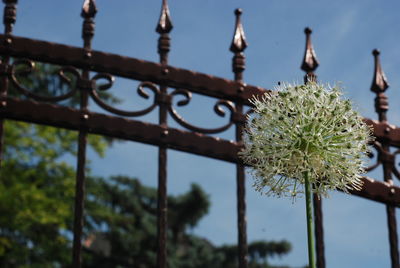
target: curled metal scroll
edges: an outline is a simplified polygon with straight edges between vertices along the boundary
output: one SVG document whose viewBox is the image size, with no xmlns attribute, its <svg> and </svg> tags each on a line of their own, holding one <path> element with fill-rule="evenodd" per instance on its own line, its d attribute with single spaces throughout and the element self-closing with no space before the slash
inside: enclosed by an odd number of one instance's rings
<svg viewBox="0 0 400 268">
<path fill-rule="evenodd" d="M 201 133 L 208 134 L 213 134 L 222 132 L 226 130 L 232 126 L 234 122 L 233 117 L 236 111 L 236 110 L 232 102 L 225 100 L 219 100 L 214 106 L 214 110 L 217 115 L 224 117 L 225 115 L 225 111 L 223 107 L 227 108 L 230 112 L 230 118 L 227 124 L 220 127 L 214 128 L 203 128 L 192 125 L 185 120 L 173 107 L 173 98 L 178 95 L 184 96 L 184 99 L 178 101 L 176 106 L 183 106 L 188 105 L 192 98 L 192 95 L 190 91 L 182 89 L 177 89 L 170 94 L 171 98 L 171 103 L 168 109 L 171 116 L 177 123 L 189 130 Z"/>
<path fill-rule="evenodd" d="M 58 102 L 72 97 L 76 93 L 77 89 L 76 85 L 72 85 L 73 80 L 66 75 L 70 74 L 78 79 L 79 79 L 80 75 L 79 71 L 75 68 L 70 66 L 63 67 L 58 70 L 57 74 L 64 83 L 69 85 L 71 90 L 64 94 L 57 96 L 45 96 L 37 94 L 26 88 L 22 86 L 20 82 L 18 81 L 17 76 L 26 76 L 33 73 L 35 68 L 35 63 L 30 60 L 21 59 L 14 62 L 11 66 L 10 72 L 10 76 L 12 83 L 19 92 L 27 97 L 38 101 L 51 102 Z"/>
<path fill-rule="evenodd" d="M 378 141 L 374 141 L 373 146 L 377 151 L 378 153 L 378 155 L 376 163 L 366 168 L 365 170 L 368 172 L 373 170 L 380 165 L 383 164 L 383 163 L 379 156 L 380 154 L 384 154 L 388 155 L 385 157 L 393 157 L 393 162 L 390 168 L 392 169 L 390 170 L 396 178 L 400 179 L 400 173 L 398 169 L 396 168 L 395 161 L 394 161 L 397 154 L 400 154 L 400 149 L 399 149 L 392 153 L 383 149 L 382 145 Z M 374 156 L 371 152 L 371 155 L 368 157 L 372 158 Z"/>
<path fill-rule="evenodd" d="M 398 169 L 397 169 L 395 164 L 394 163 L 392 170 L 392 171 L 396 178 L 400 180 L 400 173 Z M 396 150 L 393 154 L 393 156 L 397 156 L 395 155 L 400 154 L 400 149 Z"/>
<path fill-rule="evenodd" d="M 365 171 L 368 172 L 369 172 L 373 170 L 378 167 L 382 163 L 379 157 L 379 154 L 384 152 L 381 144 L 377 141 L 374 141 L 372 145 L 377 150 L 378 156 L 375 163 L 365 168 Z M 368 155 L 369 158 L 373 158 L 374 156 L 374 155 L 371 151 Z"/>
<path fill-rule="evenodd" d="M 140 116 L 144 115 L 152 111 L 157 105 L 156 98 L 159 93 L 158 87 L 154 84 L 150 82 L 144 82 L 140 83 L 137 89 L 138 95 L 145 99 L 149 99 L 149 94 L 144 89 L 148 89 L 154 93 L 154 100 L 152 104 L 148 107 L 144 109 L 137 111 L 128 111 L 119 109 L 111 106 L 105 103 L 100 97 L 97 92 L 97 90 L 103 90 L 101 91 L 108 90 L 113 85 L 115 78 L 109 74 L 101 73 L 93 77 L 91 81 L 95 84 L 90 93 L 91 97 L 96 103 L 98 105 L 105 110 L 114 114 L 131 117 Z M 104 80 L 107 82 L 100 84 L 96 84 L 100 80 Z"/>
</svg>

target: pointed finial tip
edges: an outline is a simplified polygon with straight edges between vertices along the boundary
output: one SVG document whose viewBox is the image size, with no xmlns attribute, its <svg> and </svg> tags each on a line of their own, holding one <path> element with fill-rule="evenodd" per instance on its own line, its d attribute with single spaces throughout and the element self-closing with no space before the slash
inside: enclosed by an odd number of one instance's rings
<svg viewBox="0 0 400 268">
<path fill-rule="evenodd" d="M 234 11 L 236 17 L 236 22 L 234 34 L 232 42 L 230 48 L 231 51 L 235 53 L 240 53 L 244 51 L 248 45 L 246 40 L 242 24 L 240 18 L 241 13 L 242 15 L 242 10 L 239 8 Z"/>
<path fill-rule="evenodd" d="M 311 35 L 312 31 L 309 27 L 305 27 L 304 31 L 306 35 L 306 46 L 303 61 L 301 67 L 302 70 L 308 73 L 313 72 L 316 70 L 319 65 L 316 54 L 312 45 L 311 40 L 310 33 Z"/>
<path fill-rule="evenodd" d="M 168 5 L 166 0 L 163 0 L 162 5 L 161 11 L 158 23 L 156 28 L 156 32 L 157 32 L 160 34 L 171 33 L 169 32 L 173 29 L 173 25 L 171 19 L 169 10 Z"/>
<path fill-rule="evenodd" d="M 96 15 L 97 11 L 96 3 L 95 0 L 84 0 L 84 2 L 82 8 L 81 16 L 84 18 L 92 18 Z"/>
<path fill-rule="evenodd" d="M 387 79 L 382 69 L 379 58 L 380 52 L 378 49 L 374 49 L 372 52 L 373 56 L 374 54 L 375 62 L 375 68 L 374 75 L 371 87 L 371 91 L 375 92 L 376 93 L 381 93 L 386 91 L 386 90 L 389 86 Z"/>
<path fill-rule="evenodd" d="M 242 14 L 243 12 L 241 8 L 237 8 L 236 10 L 235 8 L 234 14 L 238 16 Z"/>
</svg>

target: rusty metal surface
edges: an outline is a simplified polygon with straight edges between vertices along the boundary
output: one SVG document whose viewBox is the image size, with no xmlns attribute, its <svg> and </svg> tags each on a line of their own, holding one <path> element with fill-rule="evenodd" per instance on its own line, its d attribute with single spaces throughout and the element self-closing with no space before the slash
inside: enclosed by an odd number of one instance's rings
<svg viewBox="0 0 400 268">
<path fill-rule="evenodd" d="M 157 84 L 161 83 L 169 87 L 178 88 L 184 88 L 203 95 L 230 100 L 240 99 L 248 104 L 248 99 L 255 95 L 263 94 L 266 90 L 260 87 L 245 85 L 234 81 L 171 66 L 166 67 L 161 64 L 113 54 L 91 50 L 91 58 L 86 60 L 81 56 L 85 54 L 85 49 L 48 42 L 13 36 L 9 45 L 4 45 L 5 36 L 0 34 L 0 54 L 8 53 L 12 56 L 17 57 L 21 57 L 44 62 L 62 65 L 69 65 L 78 68 L 89 68 L 94 71 L 109 73 L 118 76 L 144 81 L 150 81 Z"/>
<path fill-rule="evenodd" d="M 395 207 L 393 206 L 387 205 L 386 207 L 389 236 L 390 249 L 391 265 L 392 268 L 398 268 L 400 267 L 399 262 L 398 241 L 397 228 L 397 223 Z"/>
<path fill-rule="evenodd" d="M 388 104 L 388 98 L 384 93 L 389 86 L 385 75 L 382 69 L 380 62 L 380 56 L 379 58 L 380 52 L 376 49 L 372 51 L 374 58 L 374 73 L 373 80 L 371 86 L 371 90 L 376 94 L 375 103 L 375 111 L 377 112 L 380 122 L 387 121 L 386 113 L 389 107 Z"/>
<path fill-rule="evenodd" d="M 307 73 L 308 75 L 313 74 L 316 69 L 319 65 L 316 54 L 311 41 L 311 35 L 312 31 L 310 28 L 306 27 L 304 31 L 306 35 L 306 46 L 304 55 L 303 60 L 301 65 L 301 69 Z"/>
<path fill-rule="evenodd" d="M 168 127 L 165 129 L 158 125 L 91 112 L 89 112 L 88 117 L 84 124 L 86 125 L 89 133 L 103 135 L 127 140 L 140 142 L 157 146 L 164 144 L 171 149 L 200 155 L 233 163 L 240 161 L 236 155 L 242 147 L 235 142 L 224 140 L 218 138 Z M 55 105 L 23 100 L 18 100 L 11 98 L 6 98 L 6 107 L 0 107 L 0 115 L 5 118 L 33 123 L 65 128 L 73 130 L 78 130 L 81 125 L 81 114 L 79 110 Z M 397 207 L 400 207 L 400 188 L 396 186 L 391 186 L 384 182 L 363 178 L 364 184 L 362 191 L 354 191 L 352 194 L 378 202 L 391 204 Z"/>
<path fill-rule="evenodd" d="M 17 9 L 17 0 L 2 0 L 5 5 L 3 13 L 3 20 L 5 37 L 4 41 L 7 46 L 7 40 L 8 40 L 12 33 L 13 27 L 16 21 Z M 3 75 L 0 78 L 0 97 L 4 97 L 8 95 L 9 79 L 7 76 Z M 0 117 L 0 166 L 1 168 L 2 161 L 3 143 L 4 121 L 2 117 Z M 9 64 L 10 60 L 10 56 L 6 53 L 2 55 L 0 66 L 1 70 L 6 70 Z"/>
<path fill-rule="evenodd" d="M 167 191 L 167 145 L 160 145 L 158 153 L 158 191 L 157 214 L 157 267 L 162 268 L 167 268 L 167 235 L 168 221 L 167 216 L 168 212 Z M 165 69 L 168 64 L 168 53 L 170 50 L 170 39 L 169 34 L 173 27 L 168 6 L 167 0 L 163 0 L 159 20 L 155 31 L 160 34 L 158 41 L 158 50 L 161 66 Z M 161 100 L 166 100 L 168 97 L 168 88 L 164 85 L 160 83 L 158 96 L 159 116 L 159 124 L 163 129 L 167 128 L 167 122 L 168 108 L 171 107 L 170 103 Z M 162 135 L 166 135 L 164 131 Z"/>
<path fill-rule="evenodd" d="M 74 210 L 73 233 L 73 238 L 72 259 L 73 267 L 82 267 L 82 255 L 81 257 L 82 249 L 83 220 L 84 214 L 84 207 L 85 185 L 85 162 L 86 148 L 87 136 L 85 132 L 80 131 L 78 139 L 78 148 L 77 167 L 76 174 L 75 195 Z"/>
<path fill-rule="evenodd" d="M 243 85 L 237 82 L 168 66 L 169 74 L 162 74 L 163 69 L 160 64 L 154 63 L 102 52 L 92 51 L 92 57 L 86 61 L 82 59 L 83 49 L 41 41 L 37 41 L 29 39 L 17 37 L 12 37 L 12 42 L 9 51 L 13 56 L 25 57 L 35 60 L 58 64 L 73 65 L 77 67 L 86 67 L 90 61 L 89 67 L 99 72 L 104 72 L 124 77 L 136 79 L 143 81 L 152 81 L 155 83 L 162 83 L 169 87 L 185 88 L 197 93 L 216 97 L 224 95 L 224 91 L 228 93 L 225 99 L 241 99 L 248 105 L 248 97 L 255 95 L 260 95 L 270 91 L 262 88 L 248 85 Z M 380 122 L 366 118 L 365 121 L 374 128 L 374 134 L 378 139 L 389 139 L 391 146 L 400 147 L 400 129 L 386 122 Z M 0 35 L 0 54 L 7 53 L 8 49 L 4 44 L 5 35 Z M 180 77 L 175 81 L 170 81 L 176 77 Z M 175 74 L 169 76 L 171 72 Z"/>
<path fill-rule="evenodd" d="M 362 177 L 363 185 L 361 191 L 349 190 L 350 194 L 364 198 L 374 201 L 392 205 L 400 208 L 400 188 L 396 186 L 393 186 L 381 181 L 375 180 L 366 176 Z"/>
<path fill-rule="evenodd" d="M 375 103 L 375 110 L 378 115 L 379 121 L 381 123 L 387 123 L 387 112 L 389 108 L 388 99 L 385 93 L 389 86 L 387 80 L 380 63 L 380 52 L 375 48 L 372 53 L 374 57 L 374 63 L 375 63 L 373 79 L 370 90 L 376 94 Z M 384 181 L 389 185 L 393 185 L 393 180 L 392 176 L 393 174 L 400 178 L 400 174 L 395 165 L 395 156 L 397 153 L 391 153 L 390 148 L 390 139 L 389 137 L 375 141 L 374 142 L 374 147 L 376 148 L 378 155 L 376 164 L 372 166 L 369 170 L 373 170 L 382 163 Z M 400 266 L 399 260 L 398 243 L 397 222 L 396 218 L 395 207 L 391 205 L 386 205 L 389 240 L 390 247 L 391 265 L 392 268 L 399 268 Z M 389 129 L 384 129 L 384 134 L 390 132 Z"/>
<path fill-rule="evenodd" d="M 236 142 L 224 140 L 197 133 L 185 131 L 173 128 L 164 128 L 156 124 L 152 124 L 134 120 L 106 115 L 92 112 L 87 113 L 88 118 L 83 123 L 87 128 L 90 133 L 102 135 L 126 140 L 135 141 L 157 146 L 166 144 L 168 148 L 209 157 L 234 163 L 238 161 L 237 154 L 241 147 L 236 144 Z M 49 104 L 35 102 L 31 101 L 8 98 L 6 107 L 0 107 L 0 115 L 6 118 L 16 120 L 52 126 L 65 128 L 73 130 L 78 130 L 82 123 L 80 110 Z"/>
<path fill-rule="evenodd" d="M 87 128 L 84 123 L 87 118 L 89 94 L 91 89 L 86 86 L 90 80 L 89 75 L 89 70 L 85 68 L 82 70 L 81 81 L 78 86 L 80 101 L 80 116 L 81 124 L 79 128 L 78 145 L 77 159 L 76 180 L 75 202 L 74 211 L 73 244 L 73 250 L 72 259 L 73 267 L 78 268 L 82 267 L 82 239 L 84 220 L 85 190 L 86 172 L 86 158 L 87 136 L 88 133 Z M 91 42 L 94 35 L 94 26 L 95 28 L 94 18 L 97 12 L 96 4 L 94 0 L 84 0 L 81 13 L 83 20 L 82 30 L 83 46 L 86 53 L 81 56 L 86 60 L 91 57 Z"/>
<path fill-rule="evenodd" d="M 366 118 L 364 118 L 364 122 L 373 128 L 373 133 L 377 141 L 387 141 L 391 147 L 392 146 L 399 148 L 400 146 L 400 128 L 396 126 L 392 125 L 385 121 L 379 122 L 379 121 Z"/>
<path fill-rule="evenodd" d="M 13 30 L 13 27 L 16 21 L 17 10 L 17 6 L 18 0 L 3 0 L 3 2 L 5 5 L 4 9 L 3 22 L 5 29 L 4 31 L 6 35 L 11 35 Z"/>
<path fill-rule="evenodd" d="M 244 166 L 239 162 L 236 167 L 237 198 L 238 246 L 238 262 L 240 268 L 244 268 L 248 267 L 248 257 L 247 234 L 246 208 L 245 191 L 245 173 Z M 234 80 L 240 84 L 244 84 L 243 79 L 243 73 L 245 69 L 245 57 L 243 53 L 247 46 L 246 40 L 241 20 L 242 9 L 236 9 L 234 13 L 235 13 L 236 20 L 233 38 L 231 44 L 230 49 L 234 54 L 232 61 L 232 70 L 234 74 Z M 243 144 L 243 133 L 245 121 L 237 120 L 235 123 L 236 127 L 235 136 L 238 144 Z M 244 102 L 238 99 L 235 103 L 235 111 L 237 115 L 243 116 L 243 106 Z"/>
<path fill-rule="evenodd" d="M 160 57 L 160 63 L 156 63 L 99 51 L 92 50 L 91 41 L 94 35 L 94 20 L 97 10 L 95 0 L 84 0 L 81 12 L 83 20 L 82 32 L 83 48 L 12 36 L 12 30 L 16 20 L 16 8 L 17 0 L 2 0 L 5 4 L 3 20 L 5 29 L 4 34 L 0 36 L 0 53 L 2 57 L 0 67 L 0 165 L 1 161 L 3 122 L 4 118 L 70 129 L 79 132 L 78 145 L 76 192 L 74 218 L 73 267 L 82 267 L 81 248 L 85 193 L 85 174 L 86 138 L 88 133 L 97 134 L 159 146 L 158 165 L 157 267 L 167 268 L 167 149 L 172 149 L 230 162 L 236 164 L 238 245 L 238 259 L 239 267 L 244 268 L 248 266 L 246 225 L 245 178 L 244 166 L 236 154 L 242 149 L 242 137 L 245 118 L 243 111 L 245 105 L 250 105 L 249 98 L 272 92 L 264 88 L 248 85 L 243 82 L 243 73 L 245 69 L 245 57 L 243 52 L 247 45 L 240 17 L 241 9 L 235 10 L 236 24 L 230 49 L 233 53 L 232 66 L 234 81 L 167 65 L 170 48 L 170 38 L 169 34 L 173 27 L 167 1 L 162 0 L 160 16 L 156 29 L 159 36 L 157 49 Z M 395 165 L 395 158 L 400 150 L 391 152 L 391 147 L 400 148 L 400 128 L 388 123 L 386 113 L 389 107 L 385 91 L 389 85 L 381 67 L 378 50 L 374 50 L 375 69 L 371 90 L 376 94 L 375 107 L 380 120 L 363 119 L 367 124 L 373 127 L 376 138 L 374 145 L 378 155 L 376 163 L 369 167 L 369 172 L 382 164 L 384 181 L 379 181 L 364 177 L 364 184 L 361 191 L 350 191 L 354 195 L 374 201 L 386 204 L 392 268 L 399 268 L 398 240 L 395 209 L 400 206 L 400 188 L 393 185 L 393 175 L 400 179 L 400 173 Z M 34 61 L 61 65 L 57 73 L 70 87 L 70 91 L 59 96 L 40 96 L 25 88 L 19 80 L 19 75 L 33 72 Z M 109 90 L 114 85 L 114 76 L 132 79 L 141 81 L 136 91 L 140 97 L 149 98 L 147 91 L 152 92 L 153 99 L 148 107 L 141 110 L 120 110 L 108 104 L 100 98 L 98 90 Z M 223 117 L 229 111 L 228 121 L 224 125 L 214 128 L 198 127 L 185 120 L 173 106 L 187 106 L 192 98 L 192 92 L 217 99 L 214 108 L 216 114 Z M 314 195 L 315 230 L 318 268 L 325 268 L 322 202 Z M 315 71 L 319 64 L 311 40 L 311 29 L 305 28 L 306 47 L 301 67 L 306 73 L 305 81 L 317 79 Z M 159 108 L 159 124 L 151 124 L 129 118 L 147 114 Z M 229 141 L 205 135 L 222 132 L 235 126 L 236 141 Z M 58 102 L 79 95 L 81 101 L 79 110 L 57 105 Z M 25 96 L 28 100 L 17 99 L 6 96 L 10 82 L 17 91 Z M 89 97 L 104 110 L 113 115 L 90 112 L 88 105 Z M 168 127 L 168 115 L 186 130 L 182 130 Z M 68 75 L 73 76 L 77 82 L 73 85 Z M 11 63 L 10 57 L 16 58 Z M 181 99 L 176 101 L 178 95 Z"/>
</svg>

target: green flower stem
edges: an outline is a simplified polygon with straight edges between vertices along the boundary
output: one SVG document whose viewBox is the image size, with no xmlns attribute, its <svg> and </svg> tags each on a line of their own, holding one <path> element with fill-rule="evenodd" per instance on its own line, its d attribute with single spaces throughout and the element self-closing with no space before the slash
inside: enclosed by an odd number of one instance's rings
<svg viewBox="0 0 400 268">
<path fill-rule="evenodd" d="M 314 243 L 314 228 L 312 210 L 311 189 L 311 185 L 309 181 L 309 173 L 304 171 L 303 176 L 304 174 L 305 184 L 305 193 L 306 205 L 307 227 L 308 247 L 309 263 L 309 267 L 312 268 L 316 268 L 315 262 Z"/>
</svg>

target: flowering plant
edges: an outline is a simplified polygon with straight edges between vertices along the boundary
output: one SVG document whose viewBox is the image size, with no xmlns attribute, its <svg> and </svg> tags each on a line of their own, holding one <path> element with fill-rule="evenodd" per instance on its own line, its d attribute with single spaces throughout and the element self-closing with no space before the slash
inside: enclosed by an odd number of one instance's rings
<svg viewBox="0 0 400 268">
<path fill-rule="evenodd" d="M 240 154 L 245 163 L 253 167 L 252 172 L 255 179 L 254 186 L 260 192 L 270 194 L 295 196 L 302 191 L 299 185 L 304 185 L 304 174 L 308 173 L 313 192 L 327 196 L 328 190 L 339 189 L 347 193 L 349 189 L 360 190 L 362 185 L 359 174 L 364 173 L 362 156 L 368 152 L 367 144 L 371 141 L 371 130 L 362 120 L 361 116 L 357 112 L 353 111 L 349 100 L 343 100 L 341 91 L 338 86 L 332 87 L 310 82 L 304 85 L 293 85 L 287 84 L 278 88 L 277 94 L 266 94 L 260 98 L 253 98 L 251 101 L 254 106 L 254 114 L 250 116 L 245 133 L 245 148 Z"/>
<path fill-rule="evenodd" d="M 363 157 L 368 151 L 368 144 L 372 139 L 372 131 L 362 120 L 361 116 L 356 112 L 352 110 L 351 102 L 342 98 L 341 90 L 338 86 L 330 87 L 310 81 L 304 85 L 293 85 L 287 84 L 280 87 L 277 93 L 266 94 L 260 99 L 254 97 L 251 101 L 254 106 L 254 114 L 249 116 L 244 139 L 244 150 L 239 154 L 244 162 L 253 167 L 252 172 L 255 179 L 254 185 L 257 191 L 268 194 L 297 196 L 305 190 L 308 239 L 309 268 L 315 268 L 311 192 L 326 196 L 329 190 L 339 189 L 347 193 L 349 189 L 361 190 L 362 184 L 359 174 L 364 172 L 363 163 Z"/>
</svg>

